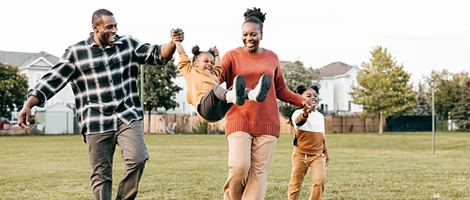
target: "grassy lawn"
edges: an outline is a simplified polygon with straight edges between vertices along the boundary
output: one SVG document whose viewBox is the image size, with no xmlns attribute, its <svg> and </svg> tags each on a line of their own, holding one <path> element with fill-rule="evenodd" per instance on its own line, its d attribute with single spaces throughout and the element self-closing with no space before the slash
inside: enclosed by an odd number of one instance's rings
<svg viewBox="0 0 470 200">
<path fill-rule="evenodd" d="M 330 134 L 326 136 L 330 154 L 330 165 L 327 169 L 328 181 L 325 190 L 324 199 L 470 199 L 470 133 L 438 132 L 436 136 L 436 153 L 432 155 L 432 140 L 431 133 L 385 133 L 381 135 L 374 133 L 346 134 Z M 92 199 L 89 178 L 87 148 L 79 135 L 63 135 L 59 136 L 0 136 L 0 199 Z M 224 135 L 145 135 L 150 157 L 139 188 L 138 199 L 223 199 L 223 186 L 228 173 L 227 158 L 227 142 Z M 291 167 L 292 135 L 281 135 L 278 141 L 270 171 L 268 189 L 266 199 L 286 199 Z M 118 146 L 116 151 L 113 177 L 115 181 L 113 189 L 114 194 L 122 176 L 124 166 Z M 306 177 L 300 199 L 307 199 L 312 182 L 310 170 Z"/>
</svg>

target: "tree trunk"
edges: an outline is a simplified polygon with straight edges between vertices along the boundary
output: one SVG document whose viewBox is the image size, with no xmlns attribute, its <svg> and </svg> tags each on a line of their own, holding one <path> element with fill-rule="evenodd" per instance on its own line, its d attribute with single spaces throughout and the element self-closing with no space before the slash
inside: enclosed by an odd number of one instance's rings
<svg viewBox="0 0 470 200">
<path fill-rule="evenodd" d="M 380 111 L 379 116 L 379 134 L 382 134 L 383 132 L 383 115 Z"/>
</svg>

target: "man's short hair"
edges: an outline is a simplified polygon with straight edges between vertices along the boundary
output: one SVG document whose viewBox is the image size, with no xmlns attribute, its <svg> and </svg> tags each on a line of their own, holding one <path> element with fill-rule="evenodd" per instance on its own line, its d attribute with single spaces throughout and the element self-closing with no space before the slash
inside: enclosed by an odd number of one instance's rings
<svg viewBox="0 0 470 200">
<path fill-rule="evenodd" d="M 99 9 L 95 11 L 92 16 L 92 25 L 100 25 L 98 24 L 102 23 L 102 16 L 104 15 L 109 16 L 113 16 L 113 13 L 110 11 L 106 9 Z"/>
</svg>

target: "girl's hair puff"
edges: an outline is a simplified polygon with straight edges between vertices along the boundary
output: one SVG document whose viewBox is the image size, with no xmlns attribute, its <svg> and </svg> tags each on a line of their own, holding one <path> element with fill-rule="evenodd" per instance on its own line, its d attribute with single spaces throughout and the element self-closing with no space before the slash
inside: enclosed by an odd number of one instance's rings
<svg viewBox="0 0 470 200">
<path fill-rule="evenodd" d="M 312 85 L 309 87 L 304 86 L 306 85 L 300 85 L 296 87 L 296 90 L 297 94 L 298 94 L 302 95 L 306 90 L 310 89 L 314 90 L 318 95 L 319 93 L 319 86 L 317 85 Z"/>
<path fill-rule="evenodd" d="M 257 23 L 260 27 L 262 33 L 263 28 L 263 24 L 265 20 L 265 17 L 266 13 L 262 13 L 260 8 L 253 7 L 252 9 L 247 9 L 245 13 L 244 12 L 244 17 L 245 19 L 243 24 L 247 23 L 248 22 Z"/>
<path fill-rule="evenodd" d="M 210 49 L 207 51 L 200 51 L 200 49 L 198 45 L 196 45 L 192 48 L 192 52 L 194 56 L 192 60 L 193 63 L 201 53 L 208 53 L 215 57 L 215 52 L 211 49 Z"/>
</svg>

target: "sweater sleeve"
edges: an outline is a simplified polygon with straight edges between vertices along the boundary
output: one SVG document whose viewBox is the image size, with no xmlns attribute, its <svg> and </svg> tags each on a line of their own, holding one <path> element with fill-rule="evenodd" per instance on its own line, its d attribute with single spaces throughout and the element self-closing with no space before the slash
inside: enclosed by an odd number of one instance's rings
<svg viewBox="0 0 470 200">
<path fill-rule="evenodd" d="M 178 70 L 179 71 L 184 75 L 189 73 L 192 67 L 191 65 L 191 61 L 187 55 L 185 54 L 181 54 L 180 56 L 180 60 L 178 64 L 179 65 Z"/>
<path fill-rule="evenodd" d="M 222 68 L 221 63 L 216 62 L 213 68 L 212 73 L 213 74 L 220 79 L 216 81 L 220 82 L 218 83 L 220 84 L 221 82 L 220 81 L 222 73 Z"/>
<path fill-rule="evenodd" d="M 300 115 L 299 114 L 297 118 L 296 118 L 294 123 L 299 127 L 305 124 L 307 120 L 308 116 L 308 113 L 306 118 L 305 116 L 304 118 L 304 114 L 303 111 Z"/>
<path fill-rule="evenodd" d="M 290 90 L 288 88 L 285 83 L 283 75 L 279 65 L 276 68 L 274 80 L 275 83 L 276 95 L 277 98 L 282 101 L 298 107 L 302 107 L 302 102 L 304 99 L 303 97 L 299 95 L 294 93 Z"/>
</svg>

